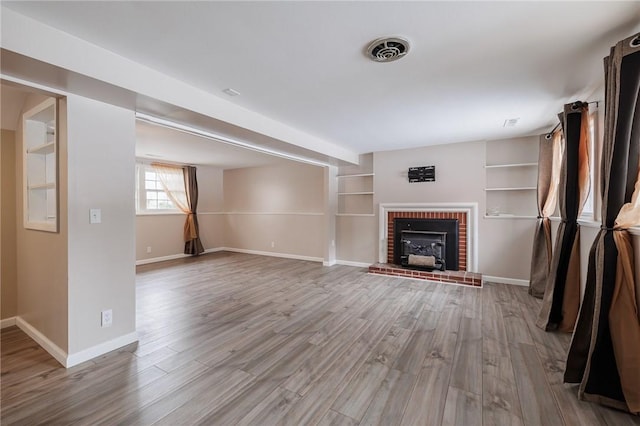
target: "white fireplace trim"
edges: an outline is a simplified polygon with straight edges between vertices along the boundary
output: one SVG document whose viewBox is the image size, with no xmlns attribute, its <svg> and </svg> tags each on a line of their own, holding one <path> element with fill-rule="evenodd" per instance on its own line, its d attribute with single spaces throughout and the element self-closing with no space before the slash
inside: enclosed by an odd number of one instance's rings
<svg viewBox="0 0 640 426">
<path fill-rule="evenodd" d="M 455 212 L 467 214 L 467 270 L 470 272 L 478 272 L 478 203 L 472 202 L 461 202 L 457 203 L 381 203 L 379 206 L 379 239 L 380 243 L 379 258 L 380 263 L 387 263 L 387 246 L 388 212 Z"/>
</svg>

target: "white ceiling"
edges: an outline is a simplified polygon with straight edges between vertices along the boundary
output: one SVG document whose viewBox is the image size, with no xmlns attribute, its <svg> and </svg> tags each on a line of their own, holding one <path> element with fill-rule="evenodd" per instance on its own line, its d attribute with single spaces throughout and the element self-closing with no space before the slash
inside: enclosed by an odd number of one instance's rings
<svg viewBox="0 0 640 426">
<path fill-rule="evenodd" d="M 403 2 L 399 1 L 369 2 L 14 2 L 2 1 L 5 6 L 209 92 L 308 133 L 339 144 L 359 153 L 474 140 L 497 139 L 543 132 L 555 124 L 555 116 L 565 102 L 588 97 L 603 83 L 602 60 L 613 43 L 640 29 L 640 2 Z M 386 35 L 402 35 L 411 41 L 411 50 L 405 58 L 391 63 L 373 63 L 363 55 L 369 41 Z M 503 128 L 504 120 L 520 117 L 518 127 Z M 221 91 L 229 87 L 242 95 L 230 98 Z"/>
</svg>

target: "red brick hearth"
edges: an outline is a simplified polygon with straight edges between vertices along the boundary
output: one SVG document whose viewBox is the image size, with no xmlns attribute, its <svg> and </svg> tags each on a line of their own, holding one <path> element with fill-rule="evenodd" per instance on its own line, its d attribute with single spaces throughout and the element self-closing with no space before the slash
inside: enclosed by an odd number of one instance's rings
<svg viewBox="0 0 640 426">
<path fill-rule="evenodd" d="M 482 287 L 482 274 L 478 273 L 463 271 L 434 271 L 430 272 L 426 271 L 408 269 L 397 265 L 381 263 L 377 263 L 369 266 L 369 273 L 394 276 L 417 279 L 473 286 L 474 287 Z"/>
</svg>

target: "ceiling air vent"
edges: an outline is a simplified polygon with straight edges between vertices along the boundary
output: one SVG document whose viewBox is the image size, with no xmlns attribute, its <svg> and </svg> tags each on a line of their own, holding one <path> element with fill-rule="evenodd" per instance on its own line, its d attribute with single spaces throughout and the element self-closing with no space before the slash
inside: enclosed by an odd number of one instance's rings
<svg viewBox="0 0 640 426">
<path fill-rule="evenodd" d="M 371 59 L 377 62 L 390 62 L 401 58 L 407 54 L 409 50 L 409 42 L 405 39 L 397 37 L 387 37 L 374 40 L 369 45 L 367 49 L 367 56 Z"/>
<path fill-rule="evenodd" d="M 511 119 L 506 119 L 504 122 L 503 127 L 507 128 L 510 127 L 514 127 L 517 125 L 520 118 L 509 118 Z"/>
</svg>

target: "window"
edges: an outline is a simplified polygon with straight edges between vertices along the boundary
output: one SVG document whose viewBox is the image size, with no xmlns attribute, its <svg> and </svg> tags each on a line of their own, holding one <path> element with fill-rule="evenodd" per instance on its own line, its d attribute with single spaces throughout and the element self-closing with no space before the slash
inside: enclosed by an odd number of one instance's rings
<svg viewBox="0 0 640 426">
<path fill-rule="evenodd" d="M 585 202 L 582 213 L 582 219 L 593 221 L 598 220 L 599 216 L 597 209 L 600 201 L 595 199 L 600 196 L 598 182 L 599 172 L 596 168 L 600 166 L 597 157 L 598 151 L 601 144 L 599 142 L 602 136 L 599 131 L 599 112 L 597 107 L 589 109 L 589 159 L 590 181 L 590 189 L 589 194 Z"/>
<path fill-rule="evenodd" d="M 158 172 L 154 170 L 150 164 L 138 163 L 136 167 L 136 208 L 138 213 L 151 212 L 181 212 L 176 206 L 164 189 Z M 165 178 L 168 179 L 168 186 L 174 195 L 186 199 L 183 174 L 181 169 L 177 168 L 175 173 L 165 173 Z"/>
</svg>

